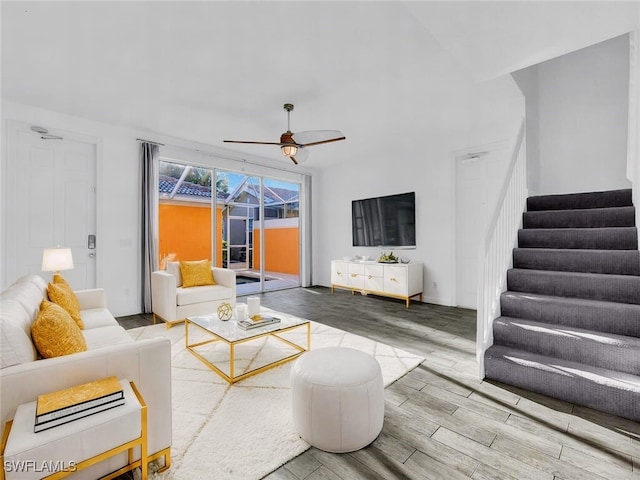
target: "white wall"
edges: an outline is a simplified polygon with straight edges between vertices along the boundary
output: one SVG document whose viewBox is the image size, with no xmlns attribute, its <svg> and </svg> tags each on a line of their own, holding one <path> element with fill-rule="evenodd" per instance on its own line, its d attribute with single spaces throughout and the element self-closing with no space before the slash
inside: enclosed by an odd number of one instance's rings
<svg viewBox="0 0 640 480">
<path fill-rule="evenodd" d="M 319 172 L 313 172 L 312 257 L 312 284 L 330 285 L 330 259 L 356 254 L 379 255 L 377 248 L 353 249 L 351 235 L 351 201 L 355 199 L 411 191 L 416 191 L 417 209 L 417 249 L 404 251 L 402 255 L 425 265 L 425 301 L 449 305 L 455 303 L 455 177 L 455 152 L 471 146 L 514 140 L 524 111 L 524 98 L 510 75 L 480 84 L 475 83 L 432 41 L 427 57 L 415 70 L 401 72 L 406 89 L 388 89 L 382 84 L 373 89 L 362 88 L 348 107 L 359 112 L 358 106 L 370 103 L 372 95 L 386 95 L 376 118 L 364 118 L 347 133 L 346 149 L 319 148 L 312 153 L 320 158 L 339 151 L 340 156 Z M 139 207 L 138 138 L 182 145 L 192 145 L 187 141 L 110 125 L 5 101 L 2 118 L 99 137 L 102 145 L 102 154 L 99 159 L 98 284 L 107 290 L 110 307 L 115 315 L 139 313 Z M 396 127 L 395 118 L 407 119 L 402 129 Z M 200 149 L 211 147 L 197 144 Z"/>
<path fill-rule="evenodd" d="M 330 286 L 330 261 L 345 256 L 365 255 L 380 256 L 379 248 L 352 247 L 351 218 L 351 200 L 412 191 L 416 191 L 416 250 L 399 250 L 400 255 L 424 264 L 425 302 L 448 305 L 455 304 L 455 259 L 454 152 L 472 146 L 508 140 L 513 143 L 524 114 L 524 98 L 509 75 L 490 82 L 475 84 L 468 80 L 454 67 L 441 64 L 438 69 L 420 79 L 424 86 L 424 97 L 415 97 L 403 104 L 403 115 L 415 118 L 416 131 L 404 132 L 389 131 L 389 138 L 371 138 L 370 148 L 340 165 L 323 169 L 314 179 L 314 223 L 313 268 L 315 284 Z M 432 95 L 437 95 L 437 101 L 433 101 Z"/>
<path fill-rule="evenodd" d="M 540 145 L 539 138 L 539 128 L 540 124 L 539 113 L 539 97 L 538 74 L 538 66 L 537 65 L 515 72 L 512 75 L 519 87 L 525 95 L 526 113 L 525 127 L 526 143 L 527 173 L 527 186 L 529 195 L 538 195 L 540 192 L 540 166 L 539 161 L 540 157 L 539 152 Z"/>
<path fill-rule="evenodd" d="M 623 188 L 628 188 L 630 184 L 626 177 L 629 59 L 629 45 L 628 34 L 594 45 L 523 70 L 513 75 L 527 97 L 527 150 L 529 166 L 533 169 L 530 181 L 531 193 L 546 194 L 594 191 Z"/>
<path fill-rule="evenodd" d="M 313 176 L 312 255 L 312 284 L 330 285 L 330 259 L 363 254 L 378 256 L 377 248 L 352 248 L 351 229 L 351 201 L 355 199 L 411 191 L 417 192 L 417 249 L 400 252 L 404 256 L 425 265 L 425 301 L 447 305 L 455 303 L 454 152 L 470 146 L 514 140 L 524 108 L 523 96 L 509 75 L 480 84 L 474 83 L 444 54 L 430 57 L 430 69 L 419 76 L 406 74 L 406 83 L 412 88 L 390 92 L 386 109 L 380 111 L 378 119 L 361 119 L 364 126 L 381 124 L 383 133 L 367 134 L 368 128 L 348 136 L 348 141 L 359 147 Z M 624 177 L 626 148 L 626 118 L 627 46 L 625 37 L 538 66 L 540 144 L 540 191 L 549 193 L 558 188 L 578 191 L 591 188 L 597 179 L 599 188 L 616 188 L 630 185 Z M 5 101 L 2 113 L 4 137 L 7 119 L 99 137 L 102 145 L 99 167 L 98 284 L 107 290 L 110 307 L 116 315 L 139 313 L 139 224 L 138 137 L 162 142 L 169 137 L 137 131 Z M 558 169 L 553 160 L 567 139 L 575 147 L 566 153 L 573 165 Z M 394 129 L 393 118 L 410 118 L 412 126 L 411 131 Z M 350 109 L 371 98 L 365 88 Z M 561 186 L 549 185 L 556 177 L 565 178 Z M 580 133 L 575 126 L 583 124 L 587 133 Z M 5 146 L 2 159 L 6 161 Z"/>
<path fill-rule="evenodd" d="M 425 121 L 420 136 L 399 143 L 390 139 L 375 139 L 368 143 L 369 149 L 350 161 L 313 175 L 313 284 L 329 285 L 329 261 L 344 255 L 366 254 L 378 255 L 377 249 L 354 249 L 351 245 L 351 199 L 415 190 L 417 198 L 417 250 L 402 251 L 402 255 L 424 263 L 427 286 L 425 301 L 451 305 L 455 298 L 454 285 L 454 173 L 453 152 L 469 146 L 505 140 L 515 136 L 519 119 L 524 110 L 521 93 L 507 77 L 477 86 L 458 77 L 449 89 L 449 77 L 442 76 L 439 90 L 430 94 L 439 96 L 440 106 L 424 105 L 425 99 L 413 104 L 413 114 Z M 188 147 L 191 142 L 71 116 L 48 110 L 5 101 L 2 112 L 2 132 L 6 139 L 6 120 L 40 125 L 53 129 L 97 137 L 101 145 L 98 161 L 98 286 L 106 288 L 109 307 L 116 316 L 140 313 L 139 198 L 138 137 Z M 183 154 L 179 149 L 171 150 L 178 156 L 198 158 L 203 163 L 211 160 L 201 153 Z M 6 142 L 3 142 L 2 165 L 6 165 Z M 442 88 L 447 89 L 450 98 L 442 96 Z M 2 273 L 4 285 L 12 281 Z M 195 148 L 205 148 L 200 144 L 193 144 Z M 430 287 L 435 280 L 437 288 Z"/>
<path fill-rule="evenodd" d="M 97 209 L 97 285 L 106 289 L 108 304 L 115 316 L 140 313 L 139 274 L 140 265 L 138 220 L 139 214 L 139 195 L 138 148 L 135 132 L 130 130 L 37 108 L 4 101 L 2 105 L 2 133 L 3 139 L 2 164 L 6 168 L 7 154 L 6 137 L 8 120 L 43 126 L 48 128 L 96 137 L 102 141 L 98 150 Z M 5 278 L 7 273 L 3 267 L 3 287 L 12 282 L 14 278 Z M 11 234 L 3 220 L 4 236 Z M 3 198 L 4 204 L 21 200 Z M 6 254 L 3 247 L 3 261 Z"/>
<path fill-rule="evenodd" d="M 140 237 L 139 220 L 140 210 L 139 145 L 137 137 L 173 145 L 162 148 L 161 153 L 198 164 L 247 171 L 282 179 L 302 181 L 301 173 L 310 172 L 304 168 L 293 173 L 273 170 L 266 165 L 262 167 L 253 165 L 251 161 L 269 164 L 267 160 L 244 154 L 242 158 L 250 162 L 233 160 L 225 150 L 163 135 L 121 127 L 12 102 L 2 101 L 2 173 L 5 171 L 7 159 L 7 122 L 12 121 L 47 127 L 50 131 L 75 133 L 98 138 L 97 195 L 97 286 L 106 289 L 108 305 L 115 317 L 140 313 Z M 3 198 L 2 236 L 0 242 L 2 272 L 0 280 L 0 289 L 7 286 L 16 279 L 9 278 L 6 266 L 6 236 L 12 234 L 6 227 L 5 209 L 10 207 L 10 203 L 21 200 Z M 216 151 L 220 156 L 214 157 Z"/>
<path fill-rule="evenodd" d="M 470 83 L 453 68 L 433 76 L 437 84 L 432 91 L 425 83 L 425 97 L 400 106 L 417 119 L 416 133 L 398 142 L 393 137 L 372 139 L 364 144 L 366 149 L 348 161 L 313 174 L 312 284 L 330 285 L 329 265 L 332 258 L 358 254 L 378 255 L 377 249 L 353 249 L 351 237 L 351 200 L 379 195 L 415 191 L 417 200 L 417 250 L 402 251 L 402 255 L 425 264 L 425 301 L 449 305 L 455 302 L 454 269 L 455 252 L 454 211 L 454 153 L 466 147 L 515 138 L 524 107 L 521 93 L 509 77 L 481 84 Z M 117 316 L 139 313 L 139 199 L 138 138 L 189 146 L 190 142 L 156 134 L 119 127 L 6 101 L 2 104 L 3 136 L 6 135 L 6 119 L 97 137 L 102 145 L 98 161 L 98 285 L 107 289 L 109 308 Z M 209 161 L 201 154 L 183 154 L 179 149 L 174 152 L 178 156 L 200 158 L 201 163 Z M 6 146 L 1 159 L 6 163 Z"/>
</svg>

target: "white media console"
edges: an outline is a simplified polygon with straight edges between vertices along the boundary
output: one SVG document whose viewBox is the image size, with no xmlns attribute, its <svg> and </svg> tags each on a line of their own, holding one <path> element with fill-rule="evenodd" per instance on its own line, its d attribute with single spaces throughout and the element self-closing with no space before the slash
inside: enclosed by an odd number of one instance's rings
<svg viewBox="0 0 640 480">
<path fill-rule="evenodd" d="M 412 297 L 419 296 L 419 300 L 422 301 L 423 287 L 423 267 L 421 263 L 410 263 L 406 264 L 398 263 L 384 263 L 360 261 L 332 260 L 331 265 L 331 288 L 333 294 L 334 288 L 342 288 L 351 290 L 352 294 L 357 292 L 404 299 L 408 309 Z"/>
</svg>

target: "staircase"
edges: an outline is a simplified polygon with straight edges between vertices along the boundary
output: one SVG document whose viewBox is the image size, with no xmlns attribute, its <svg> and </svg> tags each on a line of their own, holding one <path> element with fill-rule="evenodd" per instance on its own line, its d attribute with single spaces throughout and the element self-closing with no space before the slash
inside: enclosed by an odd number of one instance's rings
<svg viewBox="0 0 640 480">
<path fill-rule="evenodd" d="M 630 419 L 640 421 L 640 256 L 631 190 L 529 197 L 523 219 L 523 227 L 518 233 L 518 247 L 513 250 L 513 268 L 507 272 L 507 291 L 501 295 L 501 316 L 493 321 L 494 344 L 485 352 L 485 373 L 487 378 Z"/>
</svg>

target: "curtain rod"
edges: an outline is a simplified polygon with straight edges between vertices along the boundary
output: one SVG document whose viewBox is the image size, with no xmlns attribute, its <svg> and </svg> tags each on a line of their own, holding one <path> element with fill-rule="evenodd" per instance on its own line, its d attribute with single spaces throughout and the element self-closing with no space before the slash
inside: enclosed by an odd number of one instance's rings
<svg viewBox="0 0 640 480">
<path fill-rule="evenodd" d="M 287 172 L 302 175 L 307 175 L 307 172 L 302 172 L 282 166 L 269 165 L 249 160 L 241 156 L 242 154 L 238 152 L 238 156 L 232 156 L 205 150 L 201 150 L 195 147 L 190 147 L 179 145 L 165 145 L 169 148 L 175 148 L 198 153 L 210 157 L 239 162 L 246 164 L 274 170 Z"/>
<path fill-rule="evenodd" d="M 135 140 L 139 141 L 144 142 L 161 146 L 165 146 L 165 144 L 151 141 L 143 139 L 138 138 Z"/>
</svg>

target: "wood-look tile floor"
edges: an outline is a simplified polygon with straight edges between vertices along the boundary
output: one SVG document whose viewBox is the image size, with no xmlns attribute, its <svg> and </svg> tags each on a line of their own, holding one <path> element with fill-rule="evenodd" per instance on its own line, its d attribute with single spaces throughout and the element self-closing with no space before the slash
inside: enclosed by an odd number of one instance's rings
<svg viewBox="0 0 640 480">
<path fill-rule="evenodd" d="M 505 385 L 478 380 L 475 356 L 475 311 L 413 302 L 408 310 L 403 302 L 371 296 L 352 295 L 348 292 L 316 287 L 277 291 L 260 295 L 263 305 L 377 340 L 426 357 L 422 364 L 386 389 L 385 421 L 382 433 L 370 446 L 355 452 L 344 454 L 331 454 L 312 448 L 267 476 L 268 480 L 375 479 L 617 479 L 640 479 L 640 424 Z M 151 316 L 132 316 L 119 319 L 126 328 L 149 324 Z"/>
</svg>

